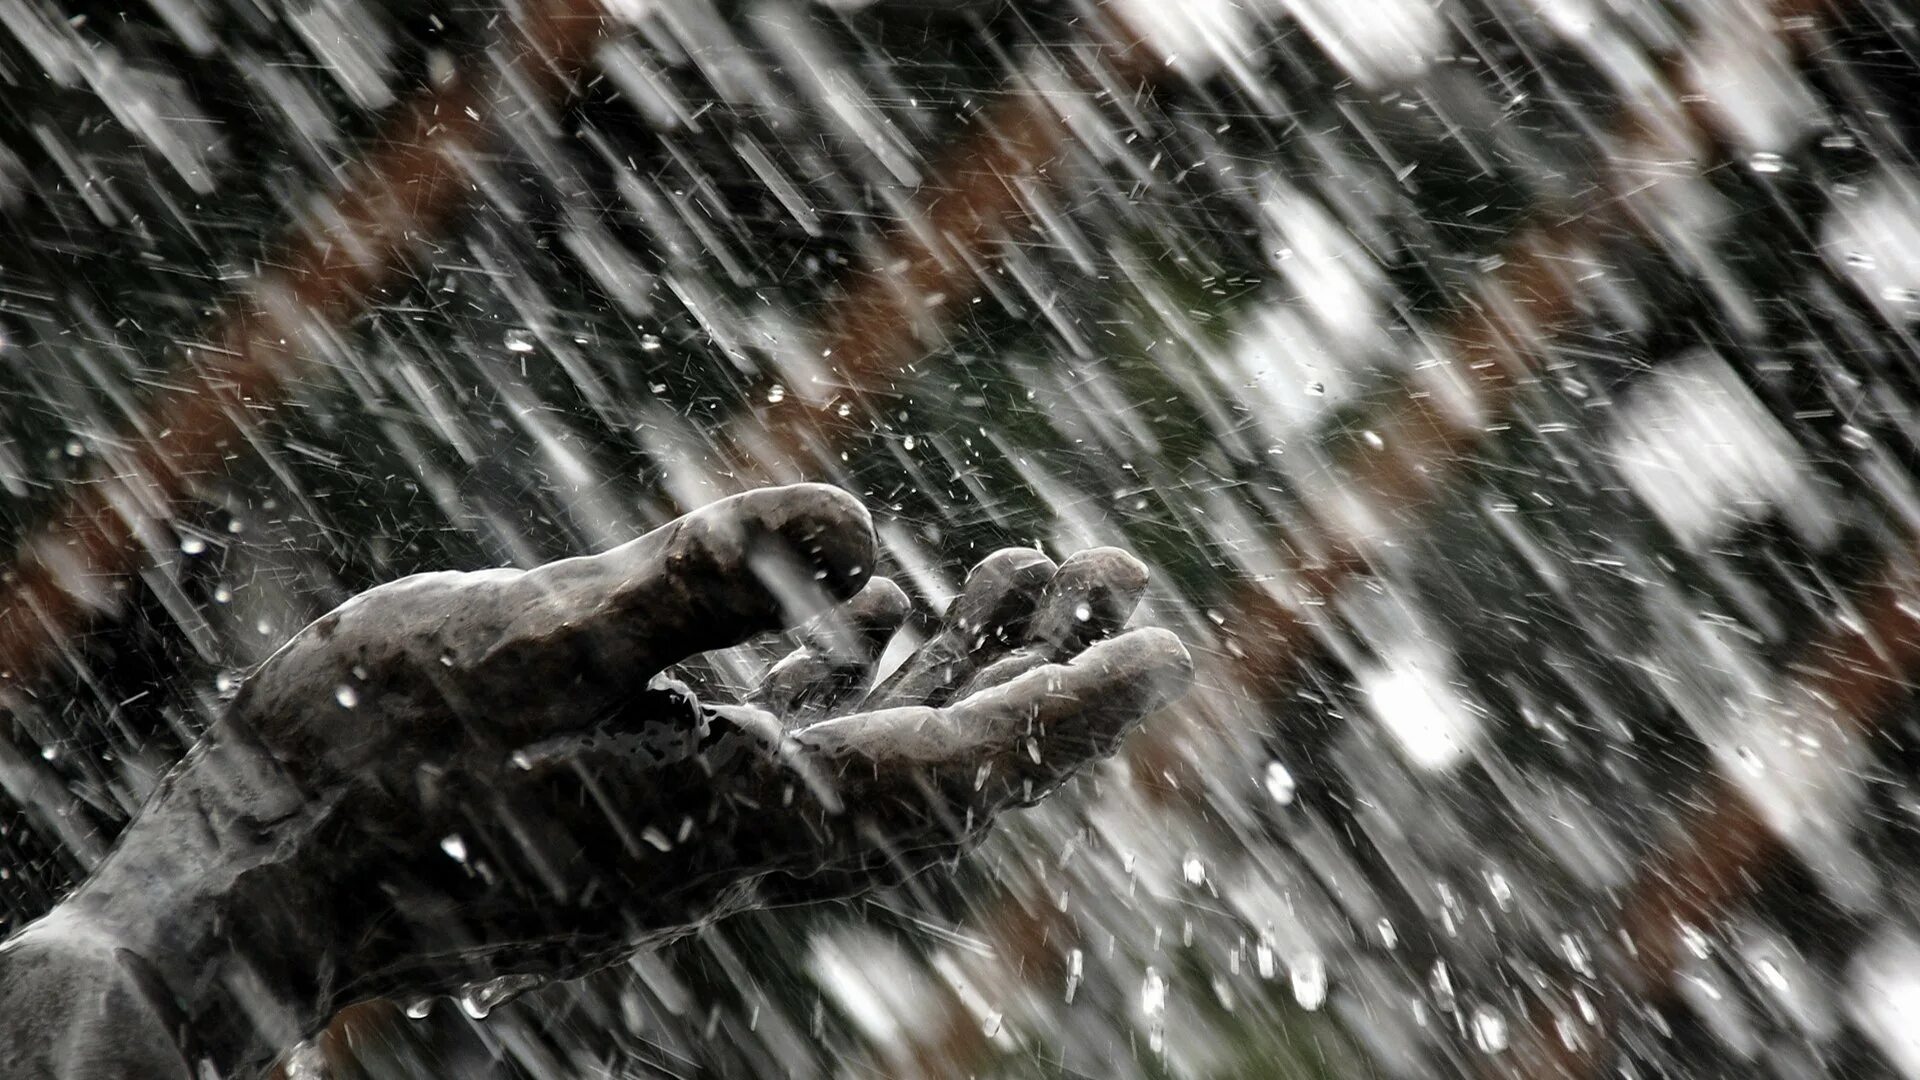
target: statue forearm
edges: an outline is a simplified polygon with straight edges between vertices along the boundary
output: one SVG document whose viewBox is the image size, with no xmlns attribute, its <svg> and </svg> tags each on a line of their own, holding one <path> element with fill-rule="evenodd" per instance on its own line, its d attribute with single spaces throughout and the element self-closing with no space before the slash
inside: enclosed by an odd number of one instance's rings
<svg viewBox="0 0 1920 1080">
<path fill-rule="evenodd" d="M 724 499 L 622 547 L 532 570 L 422 575 L 368 591 L 302 631 L 247 681 L 224 717 L 166 779 L 95 875 L 57 909 L 0 949 L 0 1057 L 9 1077 L 196 1076 L 206 1061 L 221 1075 L 243 1075 L 313 1032 L 338 1008 L 365 997 L 457 993 L 465 985 L 576 977 L 745 904 L 851 895 L 960 853 L 1000 810 L 1043 797 L 1186 687 L 1192 665 L 1176 638 L 1162 629 L 1122 629 L 1146 584 L 1146 568 L 1112 548 L 1081 552 L 1058 565 L 1038 550 L 1003 549 L 977 564 L 928 643 L 879 686 L 871 683 L 888 639 L 910 613 L 904 592 L 871 571 L 877 553 L 870 517 L 847 493 L 799 484 Z M 753 640 L 790 626 L 806 641 L 742 705 L 704 699 L 663 672 L 694 653 Z"/>
<path fill-rule="evenodd" d="M 311 866 L 328 803 L 296 789 L 264 754 L 229 723 L 223 723 L 173 772 L 94 875 L 47 916 L 21 931 L 0 952 L 0 1058 L 10 1054 L 6 1076 L 188 1076 L 205 1059 L 223 1075 L 243 1075 L 317 1028 L 332 1011 L 346 933 L 324 881 Z M 96 1070 L 69 1072 L 80 1061 Z"/>
</svg>

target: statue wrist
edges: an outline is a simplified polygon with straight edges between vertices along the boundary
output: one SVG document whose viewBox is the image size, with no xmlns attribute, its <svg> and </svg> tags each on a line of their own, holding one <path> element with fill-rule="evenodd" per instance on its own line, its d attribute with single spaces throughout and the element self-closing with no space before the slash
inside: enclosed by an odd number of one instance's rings
<svg viewBox="0 0 1920 1080">
<path fill-rule="evenodd" d="M 228 720 L 218 724 L 170 774 L 128 827 L 104 863 L 61 907 L 114 940 L 138 968 L 160 1014 L 177 1017 L 183 1050 L 227 1073 L 269 1060 L 325 1024 L 338 1003 L 339 961 L 351 932 L 338 919 L 340 908 L 316 834 L 326 821 L 327 806 L 297 785 L 238 725 Z"/>
</svg>

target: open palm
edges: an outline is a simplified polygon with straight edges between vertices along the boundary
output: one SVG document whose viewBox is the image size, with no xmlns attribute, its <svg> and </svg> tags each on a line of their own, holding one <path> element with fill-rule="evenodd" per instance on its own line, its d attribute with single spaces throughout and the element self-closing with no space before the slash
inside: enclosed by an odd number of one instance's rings
<svg viewBox="0 0 1920 1080">
<path fill-rule="evenodd" d="M 213 785 L 229 816 L 295 822 L 277 856 L 303 863 L 325 963 L 325 996 L 333 1007 L 367 996 L 444 992 L 499 976 L 574 976 L 737 907 L 849 895 L 958 853 L 1001 809 L 1037 800 L 1186 687 L 1189 659 L 1173 634 L 1155 628 L 1120 632 L 1146 584 L 1145 567 L 1113 548 L 1081 552 L 1058 566 L 1036 549 L 1004 549 L 979 562 L 933 634 L 883 683 L 872 685 L 879 654 L 911 612 L 905 593 L 871 571 L 876 555 L 870 518 L 854 498 L 830 486 L 765 488 L 716 503 L 617 549 L 530 570 L 420 575 L 366 592 L 304 630 L 245 684 L 219 738 L 263 751 L 301 796 L 298 809 L 247 804 L 283 798 L 278 783 Z M 712 702 L 661 672 L 690 657 L 796 626 L 797 647 L 739 701 Z"/>
</svg>

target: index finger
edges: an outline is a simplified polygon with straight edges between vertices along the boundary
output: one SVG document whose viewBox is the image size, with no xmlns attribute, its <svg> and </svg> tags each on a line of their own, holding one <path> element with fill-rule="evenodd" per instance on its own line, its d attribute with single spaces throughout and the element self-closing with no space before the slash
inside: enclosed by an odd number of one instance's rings
<svg viewBox="0 0 1920 1080">
<path fill-rule="evenodd" d="M 876 548 L 871 519 L 853 495 L 826 485 L 804 484 L 755 490 L 711 504 L 608 552 L 550 563 L 534 569 L 416 575 L 364 593 L 302 631 L 257 672 L 236 702 L 297 754 L 324 753 L 348 766 L 384 750 L 395 722 L 421 728 L 462 721 L 483 732 L 523 739 L 586 724 L 633 698 L 659 670 L 692 654 L 725 647 L 796 622 L 856 592 L 869 578 Z"/>
</svg>

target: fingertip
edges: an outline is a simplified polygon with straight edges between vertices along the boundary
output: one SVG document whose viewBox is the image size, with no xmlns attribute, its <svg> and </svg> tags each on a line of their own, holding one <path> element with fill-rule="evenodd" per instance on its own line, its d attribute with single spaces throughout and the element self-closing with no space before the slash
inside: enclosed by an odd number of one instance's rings
<svg viewBox="0 0 1920 1080">
<path fill-rule="evenodd" d="M 1039 596 L 1058 570 L 1053 560 L 1036 548 L 1000 548 L 984 558 L 970 571 L 960 594 L 947 614 L 947 622 L 970 631 L 994 629 L 1011 622 L 1024 624 Z"/>
<path fill-rule="evenodd" d="M 1179 699 L 1192 683 L 1192 659 L 1178 637 L 1163 628 L 1139 628 L 1091 646 L 1068 663 L 1043 665 L 963 700 L 953 708 L 974 726 L 1001 740 L 1037 721 L 1057 737 L 1088 739 L 1093 752 L 1101 752 L 1148 715 Z"/>
<path fill-rule="evenodd" d="M 1049 577 L 1056 570 L 1053 560 L 1037 548 L 1025 547 L 1009 547 L 996 550 L 980 560 L 969 572 L 963 591 L 974 591 L 984 586 L 1002 586 L 1033 581 L 1043 570 Z"/>
<path fill-rule="evenodd" d="M 1172 700 L 1182 695 L 1193 680 L 1193 662 L 1190 654 L 1177 635 L 1162 627 L 1142 627 L 1093 644 L 1068 663 L 1068 667 L 1085 669 L 1097 679 L 1109 681 L 1145 681 L 1156 697 Z"/>
<path fill-rule="evenodd" d="M 912 603 L 905 591 L 889 577 L 876 576 L 869 579 L 866 584 L 847 604 L 848 617 L 860 625 L 876 627 L 897 627 L 911 614 Z"/>
<path fill-rule="evenodd" d="M 878 546 L 870 513 L 858 499 L 842 489 L 827 484 L 805 483 L 753 490 L 736 497 L 732 513 L 761 542 L 772 540 L 781 553 L 796 556 L 813 571 L 819 586 L 834 599 L 845 599 L 858 593 L 870 579 Z"/>
<path fill-rule="evenodd" d="M 1145 563 L 1130 553 L 1117 547 L 1103 546 L 1078 551 L 1061 563 L 1058 576 L 1065 576 L 1071 571 L 1100 581 L 1117 591 L 1143 592 L 1151 574 Z"/>
<path fill-rule="evenodd" d="M 1194 674 L 1194 665 L 1191 655 L 1179 637 L 1171 631 L 1161 627 L 1145 627 L 1122 634 L 1090 647 L 1075 664 L 1083 660 L 1096 664 L 1118 675 L 1146 678 L 1163 704 L 1176 700 L 1190 688 Z"/>
<path fill-rule="evenodd" d="M 1046 595 L 1029 628 L 1028 640 L 1047 649 L 1052 656 L 1063 659 L 1091 643 L 1120 631 L 1145 592 L 1150 574 L 1145 564 L 1127 552 L 1109 546 L 1079 551 L 1064 561 L 1047 586 Z"/>
</svg>

